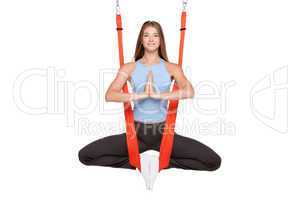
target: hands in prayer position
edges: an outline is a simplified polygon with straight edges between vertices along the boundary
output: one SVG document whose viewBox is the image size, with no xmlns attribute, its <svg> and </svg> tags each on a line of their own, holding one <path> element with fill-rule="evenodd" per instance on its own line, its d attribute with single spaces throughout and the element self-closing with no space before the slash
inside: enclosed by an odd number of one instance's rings
<svg viewBox="0 0 300 200">
<path fill-rule="evenodd" d="M 147 76 L 147 81 L 145 87 L 144 92 L 148 98 L 151 97 L 149 98 L 159 99 L 160 95 L 159 97 L 159 93 L 157 93 L 154 87 L 153 75 L 152 71 L 150 71 Z"/>
</svg>

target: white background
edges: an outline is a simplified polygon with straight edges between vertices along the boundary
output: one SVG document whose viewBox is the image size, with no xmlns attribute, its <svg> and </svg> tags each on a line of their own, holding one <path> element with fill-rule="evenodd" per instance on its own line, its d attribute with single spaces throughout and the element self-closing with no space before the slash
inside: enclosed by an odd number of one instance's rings
<svg viewBox="0 0 300 200">
<path fill-rule="evenodd" d="M 99 138 L 124 131 L 124 118 L 121 103 L 104 103 L 104 93 L 118 67 L 117 37 L 115 29 L 115 14 L 114 1 L 44 0 L 10 0 L 0 2 L 1 129 L 0 150 L 0 163 L 1 199 L 99 199 L 103 198 L 124 199 L 152 199 L 157 198 L 184 199 L 188 198 L 207 199 L 300 199 L 296 186 L 299 182 L 299 129 L 298 125 L 299 101 L 298 96 L 300 53 L 299 6 L 296 0 L 254 0 L 250 1 L 232 0 L 190 1 L 187 10 L 188 14 L 183 66 L 196 91 L 195 98 L 181 101 L 176 126 L 178 133 L 194 138 L 213 148 L 222 158 L 221 168 L 214 172 L 173 169 L 161 171 L 152 192 L 146 190 L 142 177 L 137 171 L 95 166 L 86 166 L 80 163 L 77 156 L 78 151 L 85 145 Z M 125 62 L 132 59 L 138 32 L 144 20 L 155 20 L 161 22 L 165 35 L 169 57 L 172 62 L 177 62 L 180 24 L 181 1 L 160 0 L 120 0 L 123 18 Z M 32 73 L 35 68 L 46 75 L 40 76 L 31 76 L 23 82 L 19 79 L 26 73 Z M 57 87 L 58 82 L 70 92 L 51 93 L 50 87 Z M 58 76 L 52 86 L 46 84 L 52 71 Z M 232 129 L 225 131 L 217 124 L 221 121 L 228 123 Z M 183 124 L 208 124 L 197 129 Z M 221 84 L 234 83 L 226 91 Z M 89 127 L 79 125 L 80 120 L 90 123 Z M 53 103 L 57 101 L 63 103 L 54 110 Z M 265 85 L 261 91 L 256 89 L 263 81 Z M 192 112 L 183 111 L 185 107 L 191 108 Z M 192 105 L 197 105 L 203 109 L 195 109 Z M 45 107 L 44 111 L 34 107 Z M 214 84 L 217 90 L 211 90 Z M 118 112 L 113 113 L 110 108 Z"/>
</svg>

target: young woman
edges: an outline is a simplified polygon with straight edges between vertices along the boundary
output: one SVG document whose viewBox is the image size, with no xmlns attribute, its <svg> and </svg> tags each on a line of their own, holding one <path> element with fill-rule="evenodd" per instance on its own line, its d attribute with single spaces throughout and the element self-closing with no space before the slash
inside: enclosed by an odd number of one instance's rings
<svg viewBox="0 0 300 200">
<path fill-rule="evenodd" d="M 136 62 L 127 63 L 120 67 L 118 73 L 107 90 L 105 97 L 106 101 L 121 102 L 134 101 L 134 120 L 138 141 L 140 153 L 150 150 L 159 151 L 167 113 L 167 104 L 168 100 L 194 98 L 194 89 L 183 73 L 182 69 L 175 64 L 168 62 L 163 31 L 159 23 L 154 21 L 146 21 L 141 28 L 138 38 L 134 57 Z M 211 149 L 203 144 L 190 138 L 181 136 L 175 132 L 173 146 L 169 168 L 175 168 L 212 171 L 218 169 L 221 163 L 221 157 Z M 92 165 L 116 167 L 134 169 L 129 163 L 126 141 L 126 133 L 109 136 L 95 141 L 81 149 L 79 153 L 79 158 L 82 163 L 86 165 Z M 126 81 L 130 81 L 133 89 L 133 93 L 123 93 L 122 88 Z M 180 89 L 170 93 L 170 84 L 174 78 Z M 141 161 L 141 166 L 143 171 L 143 161 Z"/>
</svg>

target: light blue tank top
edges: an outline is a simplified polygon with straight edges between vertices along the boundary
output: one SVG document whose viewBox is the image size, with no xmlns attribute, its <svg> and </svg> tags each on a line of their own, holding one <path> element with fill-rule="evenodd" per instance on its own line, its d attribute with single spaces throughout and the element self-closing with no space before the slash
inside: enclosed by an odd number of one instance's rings
<svg viewBox="0 0 300 200">
<path fill-rule="evenodd" d="M 165 61 L 160 57 L 160 63 L 149 66 L 145 66 L 145 65 L 141 63 L 140 59 L 136 61 L 136 66 L 134 71 L 132 72 L 130 81 L 132 86 L 133 92 L 140 93 L 144 92 L 145 87 L 147 80 L 147 75 L 151 70 L 153 74 L 153 79 L 155 91 L 159 93 L 165 92 L 169 92 L 171 83 L 171 77 L 165 66 Z M 162 122 L 166 120 L 167 112 L 168 100 L 155 99 L 151 98 L 148 98 L 140 100 L 134 100 L 134 120 L 145 123 L 157 123 Z"/>
</svg>

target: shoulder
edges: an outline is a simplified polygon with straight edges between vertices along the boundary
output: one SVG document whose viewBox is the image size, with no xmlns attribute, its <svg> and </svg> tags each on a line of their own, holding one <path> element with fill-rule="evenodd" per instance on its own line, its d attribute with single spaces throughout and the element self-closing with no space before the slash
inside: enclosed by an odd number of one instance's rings
<svg viewBox="0 0 300 200">
<path fill-rule="evenodd" d="M 122 66 L 121 64 L 121 69 L 125 71 L 129 71 L 133 70 L 135 66 L 135 62 L 130 62 L 126 63 L 125 62 Z"/>
<path fill-rule="evenodd" d="M 130 77 L 135 68 L 135 62 L 129 62 L 127 63 L 123 63 L 125 64 L 121 65 L 120 70 L 120 72 L 126 73 L 128 77 L 129 81 L 131 79 Z"/>
<path fill-rule="evenodd" d="M 179 65 L 175 63 L 165 61 L 165 64 L 168 71 L 171 75 L 173 80 L 174 76 L 176 76 L 176 74 L 181 73 L 182 70 L 180 66 L 179 68 Z"/>
<path fill-rule="evenodd" d="M 175 63 L 170 62 L 166 61 L 165 62 L 166 66 L 170 68 L 172 70 L 174 68 L 179 66 Z"/>
</svg>

